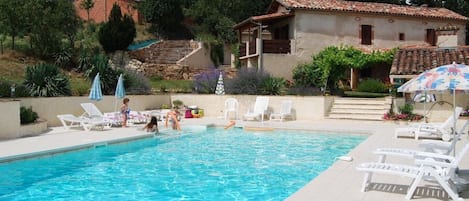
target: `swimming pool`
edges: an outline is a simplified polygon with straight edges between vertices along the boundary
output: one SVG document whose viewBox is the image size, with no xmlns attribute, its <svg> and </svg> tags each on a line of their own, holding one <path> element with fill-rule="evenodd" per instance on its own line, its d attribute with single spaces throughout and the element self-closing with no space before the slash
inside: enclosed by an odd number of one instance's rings
<svg viewBox="0 0 469 201">
<path fill-rule="evenodd" d="M 38 158 L 7 163 L 0 165 L 0 200 L 283 200 L 303 186 L 334 163 L 336 157 L 344 155 L 365 139 L 366 135 L 316 134 L 298 131 L 246 132 L 237 128 L 226 131 L 218 128 L 208 128 L 205 132 L 177 135 L 167 135 L 97 148 L 82 150 Z"/>
</svg>

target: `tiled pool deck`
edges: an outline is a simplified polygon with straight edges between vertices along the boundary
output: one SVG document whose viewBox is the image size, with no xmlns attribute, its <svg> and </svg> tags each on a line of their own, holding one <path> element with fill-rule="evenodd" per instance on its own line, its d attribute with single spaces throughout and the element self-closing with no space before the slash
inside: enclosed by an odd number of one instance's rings
<svg viewBox="0 0 469 201">
<path fill-rule="evenodd" d="M 394 139 L 394 128 L 403 126 L 388 122 L 337 120 L 321 120 L 319 121 L 297 121 L 275 122 L 267 121 L 263 123 L 257 122 L 238 122 L 238 125 L 257 127 L 261 126 L 277 128 L 297 129 L 330 132 L 351 133 L 370 134 L 369 138 L 354 149 L 349 154 L 354 160 L 350 162 L 338 161 L 328 169 L 286 200 L 293 201 L 369 201 L 397 201 L 404 200 L 405 193 L 411 181 L 409 178 L 389 175 L 378 174 L 372 178 L 372 190 L 363 194 L 360 189 L 364 173 L 357 171 L 354 167 L 363 162 L 377 161 L 377 156 L 372 154 L 373 150 L 379 147 L 393 147 L 417 149 L 419 142 L 412 139 L 400 138 Z M 38 136 L 5 141 L 0 141 L 0 162 L 17 158 L 29 157 L 34 153 L 47 153 L 51 151 L 61 152 L 73 148 L 87 147 L 101 144 L 105 142 L 111 142 L 120 141 L 151 136 L 151 135 L 139 129 L 142 125 L 125 128 L 112 128 L 101 131 L 94 131 L 89 132 L 78 130 L 67 131 L 60 127 L 52 127 L 49 132 Z M 441 200 L 449 200 L 444 191 L 432 184 L 422 183 L 413 199 L 426 201 Z M 224 126 L 228 121 L 216 118 L 201 118 L 199 119 L 184 119 L 182 127 L 184 131 L 184 125 L 209 125 Z M 412 164 L 412 160 L 398 157 L 389 157 L 388 162 Z M 469 169 L 469 155 L 464 157 L 460 166 L 462 170 Z M 469 141 L 468 135 L 464 135 L 457 145 L 458 150 Z M 462 197 L 469 200 L 469 190 L 461 193 Z"/>
</svg>

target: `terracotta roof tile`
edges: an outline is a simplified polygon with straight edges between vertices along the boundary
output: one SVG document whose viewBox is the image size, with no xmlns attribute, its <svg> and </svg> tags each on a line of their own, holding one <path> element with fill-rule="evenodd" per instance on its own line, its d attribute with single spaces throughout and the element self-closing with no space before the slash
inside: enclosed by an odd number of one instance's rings
<svg viewBox="0 0 469 201">
<path fill-rule="evenodd" d="M 422 73 L 426 70 L 434 68 L 443 65 L 450 64 L 453 62 L 460 63 L 469 64 L 469 46 L 461 46 L 454 48 L 448 48 L 446 49 L 434 47 L 408 47 L 400 48 L 395 54 L 391 68 L 390 73 L 392 75 L 413 75 Z"/>
<path fill-rule="evenodd" d="M 464 20 L 469 20 L 468 18 L 445 8 L 440 8 L 418 7 L 398 5 L 382 3 L 366 2 L 347 1 L 341 0 L 276 0 L 281 4 L 286 7 L 292 9 L 300 9 L 323 10 L 328 11 L 349 12 L 372 13 L 378 14 L 399 15 L 406 16 L 425 17 L 445 19 Z"/>
</svg>

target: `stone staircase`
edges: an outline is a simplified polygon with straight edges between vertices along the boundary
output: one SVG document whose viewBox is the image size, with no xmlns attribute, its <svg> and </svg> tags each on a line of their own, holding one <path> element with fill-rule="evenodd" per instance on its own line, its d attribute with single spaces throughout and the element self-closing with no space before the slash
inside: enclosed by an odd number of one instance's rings
<svg viewBox="0 0 469 201">
<path fill-rule="evenodd" d="M 370 120 L 381 121 L 385 113 L 389 111 L 391 107 L 392 100 L 389 96 L 385 98 L 335 98 L 331 109 L 328 118 L 331 119 L 341 119 L 364 120 Z"/>
<path fill-rule="evenodd" d="M 188 40 L 167 40 L 165 41 L 161 41 L 152 45 L 148 47 L 137 50 L 130 53 L 133 57 L 137 58 L 140 61 L 145 63 L 160 64 L 174 64 L 181 59 L 186 55 L 192 52 L 196 47 Z"/>
</svg>

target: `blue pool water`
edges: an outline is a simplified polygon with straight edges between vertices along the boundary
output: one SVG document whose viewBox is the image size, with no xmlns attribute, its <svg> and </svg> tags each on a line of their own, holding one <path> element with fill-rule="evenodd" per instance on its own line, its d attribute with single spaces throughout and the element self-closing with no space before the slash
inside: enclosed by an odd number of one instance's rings
<svg viewBox="0 0 469 201">
<path fill-rule="evenodd" d="M 363 135 L 318 134 L 296 131 L 246 132 L 241 129 L 224 130 L 216 128 L 208 128 L 205 132 L 176 135 L 162 135 L 158 137 L 71 152 L 38 158 L 7 163 L 0 165 L 0 200 L 204 200 L 283 200 L 303 186 L 335 162 L 336 157 L 344 155 L 367 137 Z"/>
</svg>

